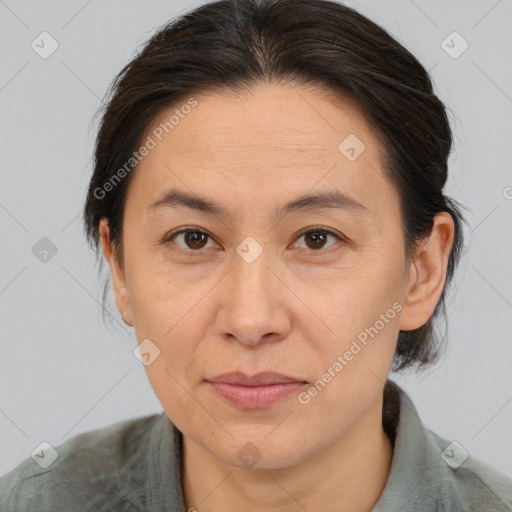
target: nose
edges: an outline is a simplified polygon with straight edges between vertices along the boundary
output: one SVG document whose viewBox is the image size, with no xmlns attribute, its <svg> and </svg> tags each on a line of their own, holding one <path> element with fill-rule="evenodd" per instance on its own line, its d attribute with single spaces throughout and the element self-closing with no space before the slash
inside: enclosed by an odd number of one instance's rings
<svg viewBox="0 0 512 512">
<path fill-rule="evenodd" d="M 268 260 L 265 250 L 255 260 L 249 263 L 235 252 L 231 269 L 225 277 L 222 283 L 220 309 L 216 317 L 216 329 L 219 335 L 228 340 L 235 340 L 247 346 L 252 346 L 267 342 L 272 342 L 284 339 L 288 336 L 291 326 L 289 301 L 293 300 L 293 295 L 290 291 L 277 276 L 278 272 L 271 268 L 273 263 Z"/>
</svg>

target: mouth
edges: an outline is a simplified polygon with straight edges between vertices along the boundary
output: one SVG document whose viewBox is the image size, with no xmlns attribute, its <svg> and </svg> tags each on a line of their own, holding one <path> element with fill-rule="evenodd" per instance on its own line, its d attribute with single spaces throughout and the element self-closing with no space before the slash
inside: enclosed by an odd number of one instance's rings
<svg viewBox="0 0 512 512">
<path fill-rule="evenodd" d="M 239 371 L 232 373 L 224 374 L 205 380 L 216 393 L 235 406 L 242 409 L 261 409 L 270 407 L 309 383 L 303 379 L 272 372 L 266 372 L 257 374 L 253 376 L 248 376 Z"/>
</svg>

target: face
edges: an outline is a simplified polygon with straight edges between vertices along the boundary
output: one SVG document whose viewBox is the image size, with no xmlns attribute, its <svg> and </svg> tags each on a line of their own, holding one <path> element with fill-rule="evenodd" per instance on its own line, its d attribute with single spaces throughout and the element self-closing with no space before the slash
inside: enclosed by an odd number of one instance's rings
<svg viewBox="0 0 512 512">
<path fill-rule="evenodd" d="M 399 330 L 422 325 L 431 315 L 427 303 L 416 316 L 406 297 L 416 276 L 405 262 L 398 195 L 384 176 L 379 156 L 380 142 L 349 99 L 334 99 L 310 89 L 285 86 L 261 86 L 245 96 L 212 94 L 195 95 L 196 105 L 164 134 L 158 126 L 168 120 L 178 106 L 158 117 L 146 134 L 156 143 L 134 171 L 127 195 L 123 223 L 124 264 L 122 272 L 110 257 L 117 306 L 134 327 L 138 343 L 145 342 L 148 378 L 167 415 L 184 435 L 224 462 L 242 467 L 240 455 L 253 450 L 259 459 L 258 467 L 275 468 L 290 465 L 328 448 L 350 431 L 378 402 L 392 362 Z M 211 380 L 230 371 L 252 376 L 261 372 L 276 372 L 294 378 L 296 385 L 281 385 L 272 401 L 263 391 L 240 396 L 238 387 L 230 386 L 235 398 L 229 399 Z M 164 197 L 171 191 L 198 197 L 207 203 L 181 201 Z M 108 230 L 102 225 L 107 257 Z"/>
</svg>

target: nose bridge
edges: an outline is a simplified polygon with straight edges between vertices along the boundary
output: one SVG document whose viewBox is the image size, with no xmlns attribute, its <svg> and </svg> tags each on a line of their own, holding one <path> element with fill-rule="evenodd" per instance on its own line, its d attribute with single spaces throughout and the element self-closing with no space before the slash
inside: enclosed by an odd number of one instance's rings
<svg viewBox="0 0 512 512">
<path fill-rule="evenodd" d="M 236 248 L 236 255 L 234 255 L 234 267 L 232 287 L 232 295 L 243 302 L 252 297 L 254 299 L 261 299 L 260 295 L 262 291 L 269 290 L 269 282 L 271 273 L 267 266 L 271 264 L 269 260 L 270 251 L 254 238 L 248 235 Z"/>
<path fill-rule="evenodd" d="M 285 338 L 289 323 L 283 303 L 281 285 L 277 280 L 272 271 L 271 251 L 264 248 L 261 244 L 251 237 L 247 237 L 236 249 L 233 259 L 232 271 L 228 275 L 229 283 L 223 294 L 217 328 L 220 335 L 234 337 L 244 344 L 256 344 L 262 341 L 267 334 L 273 334 Z"/>
</svg>

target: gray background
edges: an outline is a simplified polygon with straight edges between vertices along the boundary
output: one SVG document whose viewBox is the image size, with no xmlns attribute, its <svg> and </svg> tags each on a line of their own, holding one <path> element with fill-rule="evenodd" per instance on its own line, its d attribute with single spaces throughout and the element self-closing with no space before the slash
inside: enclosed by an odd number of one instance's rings
<svg viewBox="0 0 512 512">
<path fill-rule="evenodd" d="M 96 126 L 90 121 L 110 81 L 152 32 L 168 19 L 204 2 L 100 0 L 46 1 L 0 0 L 0 126 L 1 185 L 0 190 L 1 259 L 0 273 L 1 343 L 0 374 L 0 474 L 8 472 L 45 440 L 56 447 L 71 436 L 121 420 L 163 410 L 149 385 L 143 366 L 132 354 L 137 342 L 131 329 L 123 324 L 111 298 L 109 308 L 115 319 L 112 331 L 102 323 L 100 304 L 103 280 L 99 278 L 93 254 L 86 246 L 79 215 L 91 170 L 92 147 Z M 465 251 L 448 303 L 448 349 L 442 362 L 425 374 L 393 377 L 410 393 L 426 426 L 448 439 L 456 440 L 473 455 L 512 477 L 512 339 L 510 323 L 512 311 L 512 225 L 512 151 L 512 2 L 508 0 L 453 1 L 399 0 L 365 0 L 346 2 L 386 28 L 415 54 L 432 75 L 438 96 L 448 105 L 455 139 L 448 192 L 469 207 Z M 30 46 L 43 30 L 49 32 L 60 46 L 48 59 L 42 59 Z M 470 44 L 457 59 L 447 54 L 441 43 L 455 30 Z M 48 237 L 58 250 L 43 263 L 31 250 L 42 237 Z M 462 49 L 460 40 L 447 39 L 454 52 Z"/>
</svg>

